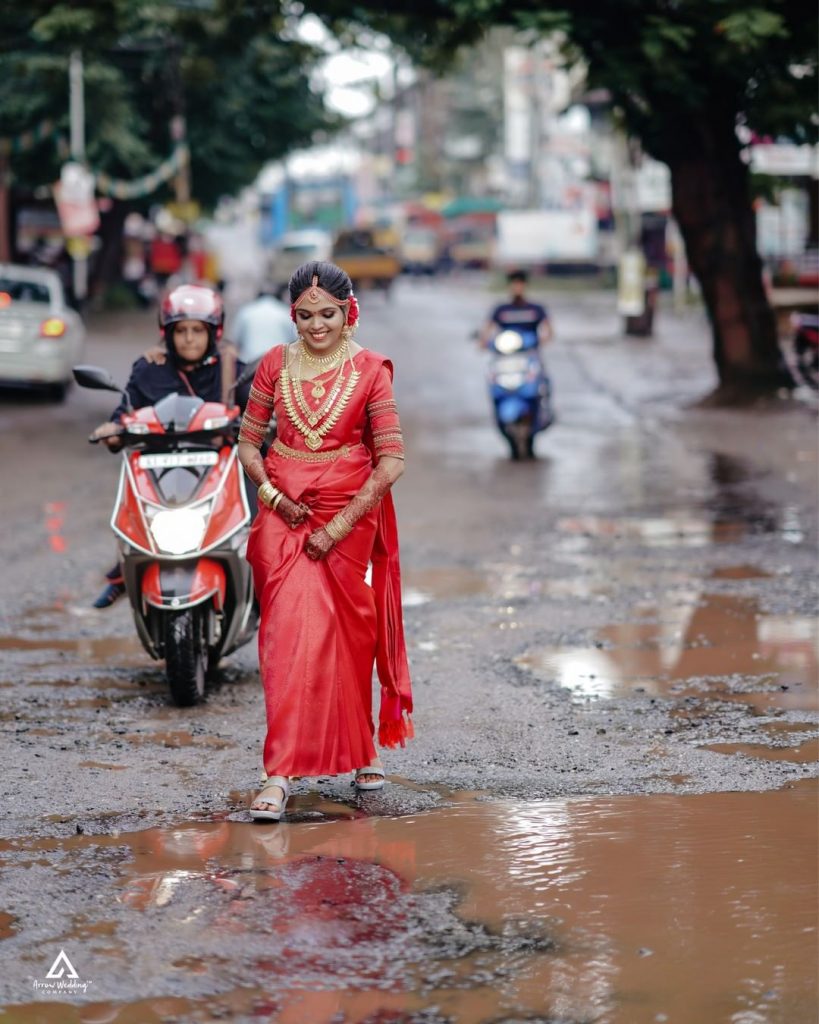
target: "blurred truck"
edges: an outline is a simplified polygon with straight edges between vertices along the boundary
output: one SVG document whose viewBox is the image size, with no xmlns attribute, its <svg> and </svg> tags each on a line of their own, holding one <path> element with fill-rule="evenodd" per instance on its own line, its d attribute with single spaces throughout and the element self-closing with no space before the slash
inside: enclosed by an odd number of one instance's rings
<svg viewBox="0 0 819 1024">
<path fill-rule="evenodd" d="M 598 263 L 599 253 L 597 220 L 595 210 L 587 205 L 571 209 L 528 209 L 499 212 L 497 216 L 497 234 L 493 256 L 494 267 L 506 270 L 525 267 L 545 269 L 552 265 L 587 267 Z"/>
<path fill-rule="evenodd" d="M 399 260 L 391 250 L 378 244 L 372 231 L 368 229 L 354 229 L 340 232 L 335 239 L 330 259 L 348 273 L 356 291 L 375 288 L 388 293 L 401 268 Z"/>
</svg>

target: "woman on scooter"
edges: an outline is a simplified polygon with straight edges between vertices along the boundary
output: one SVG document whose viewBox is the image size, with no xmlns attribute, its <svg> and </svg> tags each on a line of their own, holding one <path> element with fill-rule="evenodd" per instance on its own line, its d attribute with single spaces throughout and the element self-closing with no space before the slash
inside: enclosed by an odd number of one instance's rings
<svg viewBox="0 0 819 1024">
<path fill-rule="evenodd" d="M 221 296 L 210 288 L 194 285 L 181 285 L 172 290 L 163 301 L 159 313 L 159 323 L 166 347 L 165 355 L 152 350 L 133 364 L 126 388 L 131 405 L 135 409 L 156 404 L 161 398 L 173 393 L 187 393 L 209 401 L 221 401 L 227 376 L 232 382 L 242 369 L 242 364 L 230 357 L 231 366 L 225 365 L 217 344 L 222 335 L 224 320 L 224 310 Z M 124 398 L 106 422 L 97 427 L 92 436 L 99 438 L 114 452 L 123 447 L 119 438 L 121 416 L 127 410 Z M 94 603 L 95 608 L 106 608 L 115 602 L 125 591 L 120 566 L 116 565 L 106 574 L 107 584 Z"/>
<path fill-rule="evenodd" d="M 258 489 L 260 511 L 250 534 L 247 554 L 261 607 L 259 650 L 268 721 L 263 753 L 266 782 L 249 809 L 253 819 L 279 820 L 286 806 L 292 777 L 354 773 L 358 790 L 381 789 L 385 775 L 374 745 L 371 685 L 375 662 L 381 685 L 378 743 L 393 748 L 411 736 L 411 689 L 402 624 L 397 529 L 390 489 L 403 473 L 404 448 L 392 386 L 392 364 L 352 339 L 359 312 L 348 275 L 333 263 L 313 262 L 301 266 L 290 279 L 291 315 L 299 335 L 294 343 L 271 348 L 259 363 L 240 432 L 239 458 Z M 278 434 L 265 460 L 258 451 L 269 420 L 275 410 Z M 373 563 L 371 588 L 365 580 L 369 563 Z"/>
</svg>

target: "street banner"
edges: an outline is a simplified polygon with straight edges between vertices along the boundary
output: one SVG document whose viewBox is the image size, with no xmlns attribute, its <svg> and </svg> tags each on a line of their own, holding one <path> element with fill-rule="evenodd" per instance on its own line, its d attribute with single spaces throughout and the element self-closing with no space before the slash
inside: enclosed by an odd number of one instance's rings
<svg viewBox="0 0 819 1024">
<path fill-rule="evenodd" d="M 94 195 L 94 176 L 78 162 L 70 161 L 62 166 L 60 181 L 54 187 L 53 191 L 63 233 L 68 238 L 90 235 L 97 231 L 100 223 L 98 210 Z"/>
</svg>

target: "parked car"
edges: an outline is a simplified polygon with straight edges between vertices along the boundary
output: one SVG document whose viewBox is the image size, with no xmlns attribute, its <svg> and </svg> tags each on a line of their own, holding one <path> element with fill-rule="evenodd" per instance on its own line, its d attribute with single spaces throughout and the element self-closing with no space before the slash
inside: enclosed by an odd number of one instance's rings
<svg viewBox="0 0 819 1024">
<path fill-rule="evenodd" d="M 292 273 L 301 265 L 310 261 L 326 261 L 331 257 L 332 241 L 329 233 L 320 229 L 304 229 L 285 233 L 271 254 L 268 269 L 268 278 L 272 283 L 275 291 L 284 297 Z"/>
<path fill-rule="evenodd" d="M 55 271 L 13 264 L 0 264 L 0 384 L 20 384 L 43 388 L 55 401 L 63 401 L 69 383 L 73 380 L 72 368 L 82 357 L 85 339 L 85 327 L 79 314 L 68 306 L 60 278 Z"/>
</svg>

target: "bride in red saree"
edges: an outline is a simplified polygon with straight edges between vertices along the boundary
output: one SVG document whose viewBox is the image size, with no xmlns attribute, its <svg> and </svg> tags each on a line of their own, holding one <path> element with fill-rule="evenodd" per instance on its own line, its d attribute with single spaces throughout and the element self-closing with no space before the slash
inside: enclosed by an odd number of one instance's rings
<svg viewBox="0 0 819 1024">
<path fill-rule="evenodd" d="M 269 349 L 257 369 L 239 436 L 239 458 L 259 490 L 259 512 L 251 531 L 247 552 L 261 609 L 259 652 L 268 723 L 263 758 L 267 780 L 249 809 L 253 818 L 279 821 L 288 799 L 290 777 L 356 773 L 356 786 L 362 790 L 382 788 L 385 776 L 374 745 L 371 678 L 376 665 L 381 688 L 378 739 L 380 747 L 402 746 L 412 734 L 412 698 L 402 621 L 397 529 L 390 489 L 403 471 L 403 441 L 392 389 L 392 363 L 351 340 L 359 312 L 348 275 L 334 264 L 315 262 L 300 267 L 290 280 L 291 312 L 299 334 L 297 342 Z M 272 414 L 276 414 L 277 436 L 265 460 L 259 450 Z M 372 586 L 364 579 L 372 564 Z"/>
</svg>

